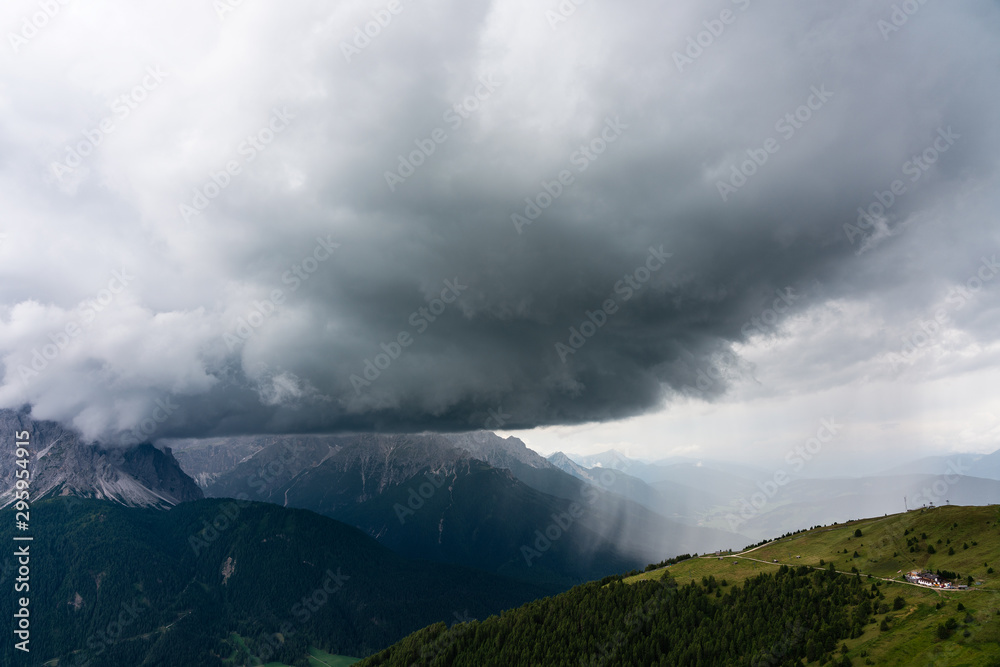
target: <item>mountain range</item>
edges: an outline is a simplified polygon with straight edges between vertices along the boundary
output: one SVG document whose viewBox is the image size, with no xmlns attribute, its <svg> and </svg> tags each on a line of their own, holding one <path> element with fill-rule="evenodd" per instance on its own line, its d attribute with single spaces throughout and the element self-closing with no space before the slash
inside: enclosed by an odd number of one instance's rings
<svg viewBox="0 0 1000 667">
<path fill-rule="evenodd" d="M 502 438 L 486 431 L 467 434 L 303 436 L 277 438 L 224 473 L 218 463 L 227 447 L 220 441 L 183 446 L 176 443 L 178 460 L 194 478 L 204 474 L 207 463 L 215 477 L 204 489 L 208 497 L 246 497 L 315 511 L 360 528 L 387 546 L 421 558 L 476 567 L 530 581 L 567 586 L 657 560 L 664 554 L 722 548 L 747 541 L 745 536 L 718 529 L 699 527 L 671 520 L 614 492 L 618 477 L 605 487 L 589 484 L 564 472 L 514 438 Z"/>
<path fill-rule="evenodd" d="M 0 412 L 0 428 L 31 433 L 32 529 L 45 538 L 45 558 L 32 570 L 38 637 L 45 637 L 48 664 L 246 664 L 256 656 L 306 666 L 306 652 L 321 650 L 347 656 L 369 656 L 427 625 L 485 617 L 538 598 L 684 554 L 726 550 L 809 526 L 898 512 L 905 494 L 909 506 L 1000 503 L 1000 481 L 968 474 L 991 474 L 996 456 L 926 458 L 870 477 L 830 479 L 778 478 L 772 473 L 736 464 L 678 459 L 648 463 L 610 452 L 588 458 L 562 454 L 543 457 L 516 438 L 483 431 L 458 434 L 367 434 L 216 437 L 112 447 L 87 442 L 57 423 L 32 420 L 27 410 Z M 7 507 L 12 500 L 16 467 L 9 456 L 0 465 L 0 498 Z M 109 640 L 108 624 L 128 610 L 129 630 Z M 12 577 L 15 564 L 3 558 L 0 582 Z M 312 604 L 314 595 L 334 603 Z M 7 521 L 0 537 L 13 531 Z"/>
<path fill-rule="evenodd" d="M 154 507 L 163 508 L 203 497 L 203 492 L 178 464 L 169 448 L 157 448 L 148 443 L 126 447 L 103 447 L 95 443 L 84 443 L 76 433 L 55 422 L 31 420 L 27 409 L 17 411 L 0 409 L 0 432 L 10 434 L 26 431 L 30 434 L 31 468 L 31 498 L 38 499 L 54 496 L 70 496 L 113 500 L 127 506 Z M 14 485 L 17 469 L 14 455 L 0 457 L 0 507 L 5 507 L 14 501 Z"/>
</svg>

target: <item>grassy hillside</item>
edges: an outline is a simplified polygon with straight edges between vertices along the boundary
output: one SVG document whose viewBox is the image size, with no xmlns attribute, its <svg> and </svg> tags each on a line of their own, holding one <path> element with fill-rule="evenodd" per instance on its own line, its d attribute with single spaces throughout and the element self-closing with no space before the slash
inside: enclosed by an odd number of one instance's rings
<svg viewBox="0 0 1000 667">
<path fill-rule="evenodd" d="M 854 567 L 866 582 L 874 583 L 890 601 L 901 595 L 907 602 L 904 608 L 877 615 L 878 623 L 870 625 L 861 637 L 844 640 L 854 664 L 913 665 L 1000 665 L 1000 506 L 968 507 L 948 506 L 818 528 L 785 537 L 738 555 L 710 556 L 687 560 L 665 568 L 679 584 L 698 582 L 709 576 L 732 585 L 761 574 L 776 571 L 782 564 L 827 567 L 832 563 L 839 572 L 852 573 Z M 974 584 L 966 591 L 932 590 L 903 582 L 900 575 L 912 569 L 942 570 L 960 574 L 964 583 L 972 575 Z M 947 640 L 939 639 L 936 628 L 954 618 L 958 625 Z M 654 570 L 630 578 L 625 581 L 655 580 L 662 576 L 662 570 Z M 881 619 L 886 619 L 889 630 L 880 631 Z"/>
<path fill-rule="evenodd" d="M 365 667 L 405 665 L 581 664 L 716 665 L 938 665 L 1000 666 L 1000 576 L 990 569 L 1000 567 L 1000 506 L 982 507 L 945 507 L 806 530 L 735 554 L 697 557 L 622 579 L 609 577 L 476 623 L 430 626 L 358 664 Z M 973 581 L 968 590 L 932 590 L 903 582 L 902 574 L 912 569 L 942 570 Z"/>
</svg>

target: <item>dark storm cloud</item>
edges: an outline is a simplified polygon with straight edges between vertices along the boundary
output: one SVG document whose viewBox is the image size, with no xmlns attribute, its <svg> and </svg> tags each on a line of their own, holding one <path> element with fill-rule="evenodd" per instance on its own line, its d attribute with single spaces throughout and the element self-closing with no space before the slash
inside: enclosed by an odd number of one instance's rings
<svg viewBox="0 0 1000 667">
<path fill-rule="evenodd" d="M 198 15 L 204 42 L 191 49 L 157 33 L 152 46 L 132 45 L 140 62 L 159 61 L 170 75 L 121 130 L 129 142 L 110 139 L 72 186 L 22 178 L 28 195 L 5 191 L 4 198 L 41 222 L 34 230 L 11 228 L 9 242 L 39 253 L 40 260 L 7 263 L 0 334 L 6 373 L 0 398 L 6 406 L 27 402 L 92 434 L 127 434 L 144 420 L 158 436 L 253 431 L 470 429 L 481 427 L 493 409 L 510 415 L 506 428 L 621 418 L 654 409 L 719 362 L 724 376 L 701 390 L 709 400 L 726 390 L 726 373 L 744 372 L 731 350 L 771 308 L 786 318 L 833 300 L 862 301 L 893 322 L 915 317 L 997 243 L 995 222 L 982 213 L 996 204 L 998 13 L 994 3 L 926 4 L 894 32 L 877 23 L 892 20 L 893 5 L 852 3 L 824 8 L 743 2 L 665 8 L 654 3 L 588 4 L 551 28 L 546 6 L 501 2 L 408 4 L 362 48 L 348 49 L 377 6 L 327 11 L 311 4 L 284 10 L 242 7 L 222 21 Z M 125 68 L 114 82 L 87 63 L 68 79 L 42 58 L 68 59 L 72 33 L 6 66 L 26 88 L 30 71 L 51 74 L 51 96 L 82 99 L 87 88 L 127 89 L 143 70 Z M 36 144 L 12 134 L 27 125 L 25 109 L 9 109 L 3 143 L 41 172 L 65 141 L 91 125 L 102 105 L 90 99 L 90 115 L 64 112 L 35 128 Z M 74 321 L 123 262 L 137 279 L 35 376 L 18 373 L 66 322 Z M 196 197 L 233 160 L 241 168 L 188 224 L 177 211 Z M 264 131 L 276 109 L 291 119 L 251 161 L 241 142 Z M 896 179 L 906 186 L 867 226 L 856 227 L 859 209 L 885 198 Z M 86 266 L 68 263 L 73 252 L 51 240 L 62 234 L 91 254 Z M 160 422 L 149 415 L 166 396 L 179 406 Z M 820 388 L 845 381 L 832 372 L 810 380 Z M 986 318 L 964 325 L 986 335 Z M 933 160 L 912 164 L 937 142 Z M 832 344 L 831 359 L 849 353 Z"/>
</svg>

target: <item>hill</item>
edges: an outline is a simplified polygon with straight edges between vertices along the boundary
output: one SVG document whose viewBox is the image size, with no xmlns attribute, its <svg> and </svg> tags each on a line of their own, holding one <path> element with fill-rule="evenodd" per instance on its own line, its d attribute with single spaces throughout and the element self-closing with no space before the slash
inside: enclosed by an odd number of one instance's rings
<svg viewBox="0 0 1000 667">
<path fill-rule="evenodd" d="M 609 577 L 479 622 L 428 627 L 361 663 L 360 667 L 407 665 L 499 665 L 503 664 L 590 665 L 632 664 L 655 665 L 1000 665 L 1000 577 L 993 569 L 1000 565 L 1000 507 L 941 507 L 801 531 L 738 553 L 690 558 L 628 577 Z M 901 576 L 911 569 L 938 570 L 957 581 L 973 583 L 968 590 L 937 590 L 906 583 Z"/>
<path fill-rule="evenodd" d="M 304 667 L 310 646 L 341 655 L 365 656 L 428 624 L 455 618 L 482 618 L 552 591 L 469 569 L 405 559 L 354 528 L 308 511 L 286 509 L 271 504 L 209 499 L 181 504 L 167 511 L 126 507 L 107 501 L 73 499 L 71 503 L 53 499 L 34 502 L 31 509 L 30 578 L 31 655 L 14 657 L 13 641 L 5 641 L 0 652 L 0 665 L 118 666 L 155 665 L 199 666 L 251 664 L 252 655 Z M 11 548 L 2 559 L 2 583 L 9 587 L 18 566 Z M 13 511 L 4 509 L 0 538 L 12 545 Z M 13 618 L 14 594 L 0 596 L 0 615 Z"/>
<path fill-rule="evenodd" d="M 956 453 L 943 456 L 934 456 L 924 457 L 902 465 L 895 466 L 883 472 L 884 475 L 926 474 L 935 474 L 950 473 L 970 475 L 981 478 L 996 480 L 1000 480 L 1000 450 L 987 454 Z"/>
</svg>

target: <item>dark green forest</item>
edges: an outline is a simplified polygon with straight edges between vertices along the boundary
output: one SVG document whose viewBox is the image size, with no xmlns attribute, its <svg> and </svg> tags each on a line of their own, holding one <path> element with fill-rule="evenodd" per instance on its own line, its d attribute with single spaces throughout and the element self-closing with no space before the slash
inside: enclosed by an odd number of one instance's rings
<svg viewBox="0 0 1000 667">
<path fill-rule="evenodd" d="M 388 550 L 358 530 L 315 513 L 272 505 L 219 499 L 184 503 L 168 511 L 128 508 L 105 501 L 74 499 L 43 500 L 32 505 L 30 578 L 31 654 L 15 653 L 12 640 L 3 642 L 0 665 L 39 665 L 58 657 L 60 666 L 184 666 L 257 664 L 254 658 L 307 666 L 305 655 L 310 645 L 341 655 L 365 656 L 384 648 L 408 634 L 435 622 L 483 617 L 554 592 L 466 568 L 408 560 Z M 12 590 L 11 551 L 0 558 L 3 588 Z M 0 523 L 0 539 L 12 545 L 13 516 Z M 15 595 L 0 596 L 0 614 L 11 619 Z"/>
<path fill-rule="evenodd" d="M 861 634 L 883 594 L 858 577 L 811 569 L 782 566 L 776 573 L 759 575 L 740 586 L 709 578 L 698 584 L 676 585 L 669 579 L 625 584 L 619 576 L 583 585 L 559 595 L 539 600 L 478 622 L 456 624 L 449 628 L 443 622 L 417 632 L 391 648 L 359 663 L 359 667 L 408 667 L 412 664 L 457 667 L 481 667 L 489 665 L 594 665 L 648 665 L 706 667 L 711 666 L 801 665 L 801 659 L 824 659 L 836 665 L 851 663 L 837 653 L 839 640 Z"/>
</svg>

